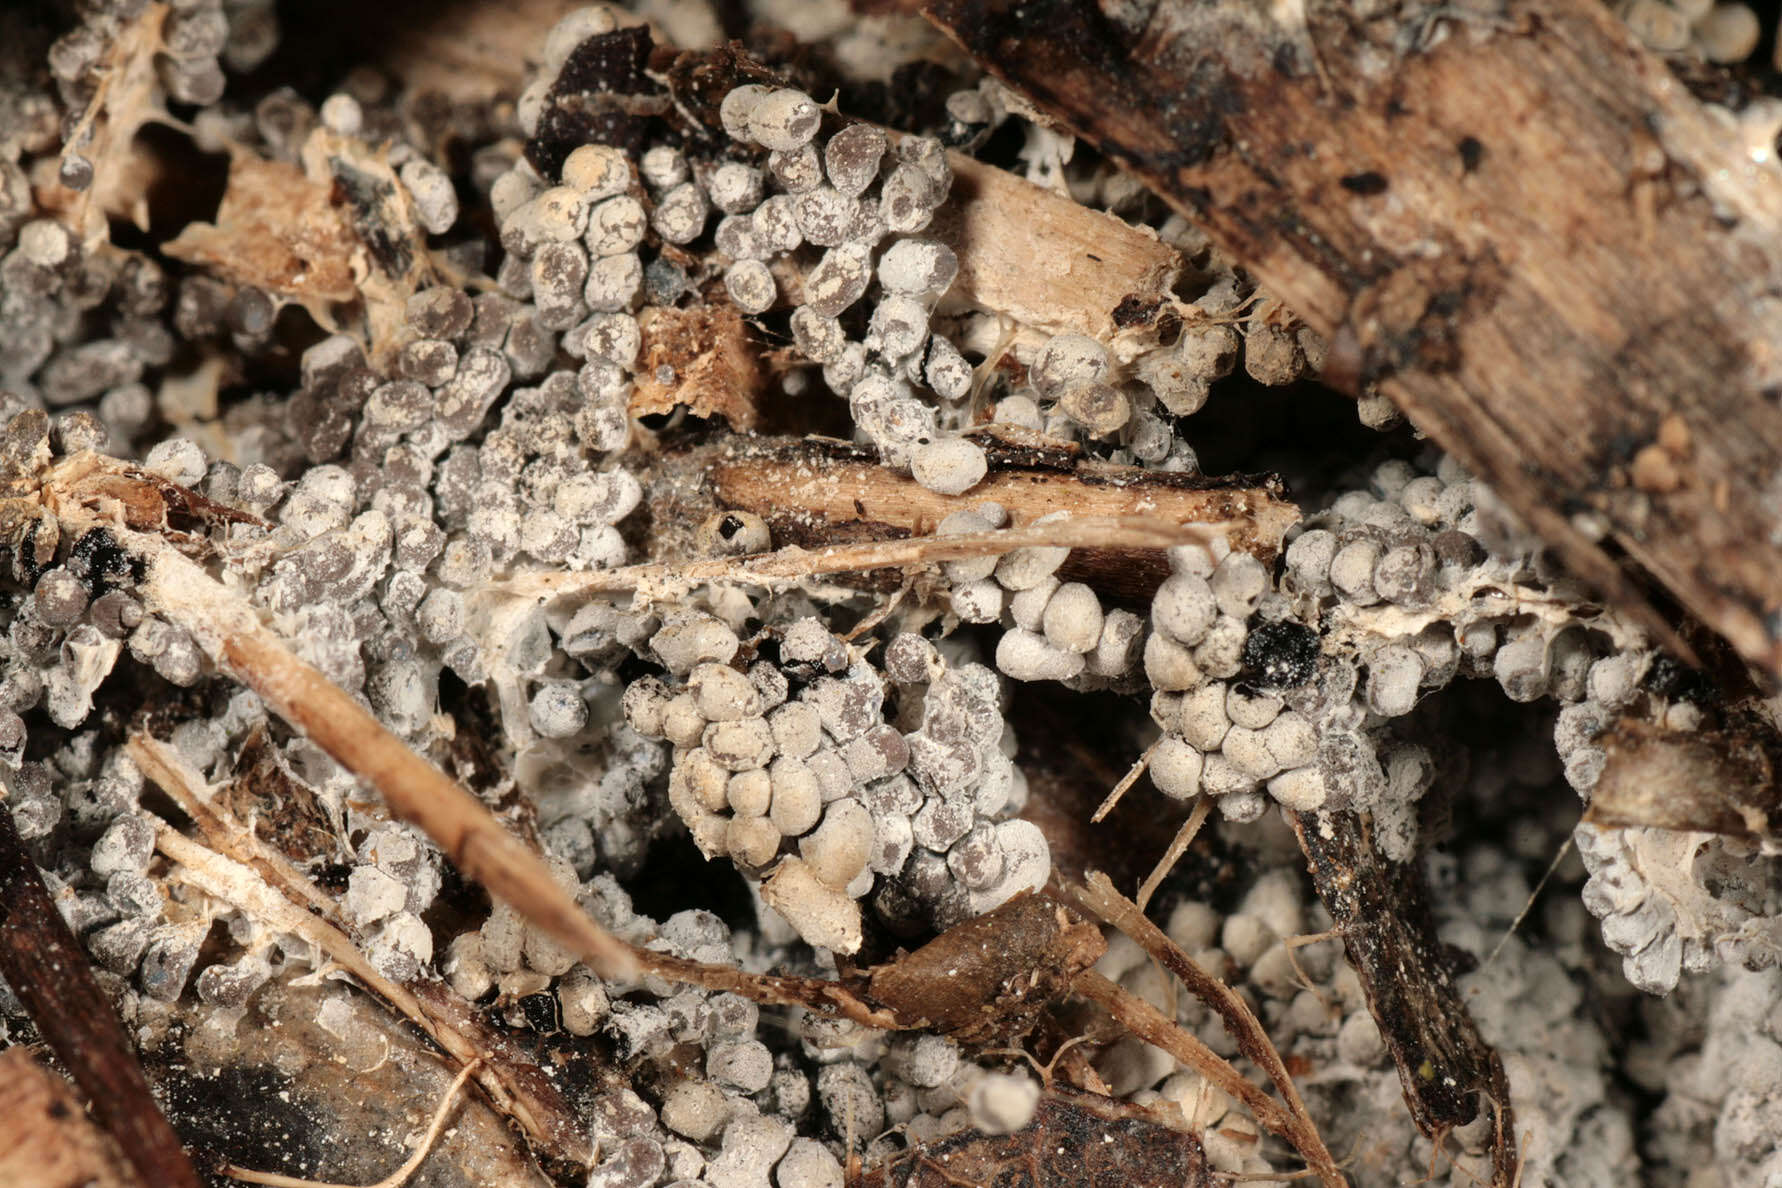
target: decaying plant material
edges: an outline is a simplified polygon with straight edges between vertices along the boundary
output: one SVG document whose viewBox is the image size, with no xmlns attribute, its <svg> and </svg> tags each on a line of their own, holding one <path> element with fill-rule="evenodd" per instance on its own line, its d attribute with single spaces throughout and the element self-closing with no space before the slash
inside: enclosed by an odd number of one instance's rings
<svg viewBox="0 0 1782 1188">
<path fill-rule="evenodd" d="M 830 0 L 505 6 L 293 15 L 275 0 L 199 0 L 1 19 L 0 240 L 0 774 L 6 808 L 0 1046 L 46 1039 L 145 1183 L 192 1182 L 185 1154 L 253 1183 L 584 1183 L 593 1188 L 1264 1182 L 1614 1185 L 1768 1182 L 1782 1167 L 1782 871 L 1777 862 L 1770 409 L 1775 127 L 1745 68 L 1761 32 L 1746 7 L 1529 0 L 1498 11 L 954 4 L 852 11 Z M 1658 602 L 1625 555 L 1684 604 Z"/>
<path fill-rule="evenodd" d="M 86 1118 L 70 1086 L 35 1060 L 27 1050 L 13 1047 L 0 1054 L 0 1174 L 8 1184 L 26 1188 L 137 1188 L 144 1183 L 108 1139 L 106 1133 Z"/>
<path fill-rule="evenodd" d="M 92 1103 L 98 1119 L 143 1183 L 196 1188 L 198 1178 L 178 1139 L 157 1104 L 133 1052 L 132 1044 L 26 851 L 10 816 L 0 813 L 0 975 L 30 1013 L 47 1042 Z M 34 1080 L 42 1086 L 41 1074 L 21 1074 L 17 1088 L 27 1091 Z"/>
<path fill-rule="evenodd" d="M 1111 1182 L 1141 1188 L 1198 1188 L 1217 1183 L 1207 1169 L 1198 1144 L 1192 1136 L 1111 1105 L 1105 1098 L 1058 1092 L 1041 1098 L 1031 1123 L 1009 1135 L 968 1133 L 915 1149 L 869 1172 L 858 1181 L 864 1188 L 937 1188 L 964 1183 L 998 1183 L 1002 1177 L 1016 1177 L 1039 1188 L 1090 1188 Z"/>
<path fill-rule="evenodd" d="M 1760 104 L 1741 123 L 1703 108 L 1602 6 L 1585 0 L 1516 4 L 1477 20 L 1420 8 L 1370 20 L 1339 4 L 1306 3 L 1278 22 L 1232 8 L 1168 4 L 1116 18 L 1069 0 L 1044 7 L 936 1 L 922 8 L 978 59 L 1179 207 L 1333 343 L 1327 372 L 1339 386 L 1379 385 L 1410 417 L 1494 487 L 1583 574 L 1663 633 L 1663 623 L 1604 548 L 1608 538 L 1755 663 L 1782 677 L 1773 477 L 1782 461 L 1782 419 L 1764 393 L 1776 384 L 1775 229 L 1782 214 L 1782 176 L 1775 167 L 1773 114 Z"/>
</svg>

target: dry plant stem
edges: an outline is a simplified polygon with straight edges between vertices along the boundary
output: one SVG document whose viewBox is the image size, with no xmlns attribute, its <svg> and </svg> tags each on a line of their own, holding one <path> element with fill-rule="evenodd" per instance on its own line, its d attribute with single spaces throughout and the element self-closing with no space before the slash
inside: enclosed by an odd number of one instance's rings
<svg viewBox="0 0 1782 1188">
<path fill-rule="evenodd" d="M 750 557 L 705 559 L 677 564 L 642 564 L 601 571 L 576 572 L 548 571 L 521 575 L 492 587 L 493 591 L 516 598 L 555 599 L 641 592 L 660 598 L 703 584 L 722 582 L 768 586 L 797 582 L 817 576 L 937 564 L 944 561 L 1000 554 L 1025 546 L 1095 547 L 1113 545 L 1138 549 L 1163 549 L 1179 544 L 1205 541 L 1221 525 L 1192 524 L 1170 525 L 1145 516 L 1075 519 L 1001 531 L 950 536 L 927 536 L 808 549 L 792 547 Z"/>
<path fill-rule="evenodd" d="M 1142 913 L 1158 887 L 1195 838 L 1206 820 L 1210 810 L 1210 797 L 1198 798 L 1188 818 L 1181 827 L 1151 873 L 1139 887 L 1134 906 Z"/>
<path fill-rule="evenodd" d="M 108 523 L 118 541 L 147 564 L 140 590 L 152 607 L 191 633 L 226 672 L 258 692 L 272 710 L 307 734 L 332 757 L 382 794 L 392 814 L 419 825 L 466 876 L 479 882 L 577 954 L 605 979 L 628 980 L 638 971 L 634 952 L 591 919 L 551 876 L 541 857 L 506 830 L 480 801 L 391 734 L 369 711 L 302 659 L 261 622 L 249 604 L 159 537 Z"/>
<path fill-rule="evenodd" d="M 780 546 L 815 547 L 904 535 L 929 536 L 948 515 L 987 499 L 1001 505 L 1016 528 L 1060 510 L 1074 518 L 1137 517 L 1167 525 L 1200 524 L 1222 536 L 1228 546 L 1271 564 L 1280 552 L 1284 533 L 1301 517 L 1276 480 L 1250 476 L 1222 479 L 1114 465 L 1083 457 L 1074 446 L 1004 427 L 973 435 L 986 454 L 988 473 L 963 496 L 942 495 L 883 465 L 875 452 L 821 439 L 768 439 L 692 453 L 688 462 L 701 467 L 719 506 L 761 514 Z M 1076 547 L 1059 574 L 1061 580 L 1080 580 L 1124 602 L 1147 603 L 1170 569 L 1156 550 L 1122 549 L 1116 541 L 1092 542 Z"/>
<path fill-rule="evenodd" d="M 107 1136 L 87 1116 L 64 1079 L 42 1066 L 25 1046 L 19 1045 L 0 1051 L 0 1183 L 10 1188 L 154 1188 L 138 1178 Z"/>
<path fill-rule="evenodd" d="M 1073 985 L 1077 992 L 1106 1009 L 1112 1017 L 1131 1032 L 1189 1066 L 1249 1109 L 1260 1125 L 1289 1142 L 1328 1188 L 1346 1188 L 1347 1183 L 1307 1116 L 1289 1111 L 1242 1075 L 1231 1064 L 1155 1008 L 1097 972 L 1089 971 L 1079 975 Z"/>
<path fill-rule="evenodd" d="M 198 1188 L 200 1182 L 178 1139 L 155 1100 L 131 1044 L 109 1000 L 95 978 L 84 951 L 61 916 L 17 832 L 9 812 L 0 801 L 0 974 L 92 1105 L 95 1117 L 116 1141 L 145 1184 L 158 1188 Z"/>
<path fill-rule="evenodd" d="M 325 896 L 289 867 L 278 868 L 270 881 L 252 867 L 209 849 L 167 827 L 158 832 L 157 846 L 186 868 L 180 878 L 270 924 L 308 940 L 416 1024 L 446 1051 L 462 1061 L 482 1058 L 488 1061 L 479 1079 L 499 1108 L 513 1115 L 533 1137 L 556 1143 L 555 1130 L 524 1105 L 524 1087 L 504 1085 L 495 1069 L 502 1067 L 467 1037 L 444 1025 L 439 1012 L 431 1009 L 410 990 L 380 975 L 344 931 L 301 906 Z M 798 1006 L 848 1018 L 879 1030 L 906 1026 L 896 1015 L 870 1007 L 839 984 L 816 979 L 755 974 L 727 966 L 708 965 L 626 945 L 627 952 L 648 972 L 668 979 L 736 993 L 765 1004 Z M 138 734 L 128 746 L 145 773 L 180 803 L 201 802 L 199 778 L 168 745 Z M 244 843 L 239 841 L 221 848 L 241 850 Z M 227 819 L 213 814 L 212 819 L 227 828 Z"/>
<path fill-rule="evenodd" d="M 1612 596 L 1660 637 L 1681 643 L 1610 552 L 1618 545 L 1750 661 L 1782 674 L 1782 554 L 1773 504 L 1782 463 L 1782 408 L 1768 395 L 1782 378 L 1776 293 L 1782 270 L 1782 177 L 1770 128 L 1703 105 L 1596 0 L 1509 0 L 1487 16 L 1422 5 L 1364 6 L 1332 0 L 1269 6 L 1175 0 L 1123 9 L 1082 0 L 918 0 L 926 13 L 984 65 L 1158 191 L 1331 344 L 1325 374 L 1340 386 L 1378 388 L 1558 548 L 1571 569 Z"/>
<path fill-rule="evenodd" d="M 1125 794 L 1136 782 L 1146 769 L 1150 759 L 1159 743 L 1153 742 L 1133 764 L 1125 775 L 1114 786 L 1090 818 L 1091 823 L 1098 824 L 1117 806 Z"/>
<path fill-rule="evenodd" d="M 254 870 L 215 852 L 164 825 L 157 830 L 157 848 L 180 866 L 173 877 L 277 930 L 301 937 L 416 1025 L 424 1034 L 464 1067 L 478 1066 L 477 1080 L 498 1110 L 510 1117 L 534 1140 L 557 1157 L 583 1162 L 589 1155 L 583 1136 L 579 1147 L 566 1143 L 566 1132 L 579 1129 L 579 1124 L 548 1116 L 565 1108 L 561 1103 L 542 1103 L 528 1097 L 522 1086 L 506 1082 L 496 1062 L 485 1062 L 486 1053 L 464 1034 L 443 1025 L 409 989 L 381 975 L 348 936 L 266 884 Z"/>
<path fill-rule="evenodd" d="M 431 1152 L 462 1086 L 478 1066 L 474 1060 L 460 1069 L 443 1095 L 415 1151 L 395 1172 L 364 1188 L 400 1188 L 415 1172 Z M 267 1185 L 277 1188 L 358 1188 L 354 1186 L 333 1184 L 225 1165 L 222 1170 L 225 1175 L 242 1182 Z"/>
<path fill-rule="evenodd" d="M 1483 1097 L 1495 1114 L 1493 1152 L 1493 1188 L 1510 1188 L 1517 1175 L 1518 1161 L 1507 1077 L 1500 1056 L 1483 1038 L 1461 994 L 1429 910 L 1420 865 L 1389 862 L 1378 853 L 1367 818 L 1349 811 L 1287 814 L 1305 854 L 1314 885 L 1344 943 L 1347 959 L 1358 975 L 1370 1010 L 1398 1069 L 1406 1103 L 1421 1134 L 1439 1144 L 1450 1130 L 1475 1120 Z"/>
<path fill-rule="evenodd" d="M 235 819 L 228 810 L 199 791 L 204 782 L 173 748 L 145 734 L 133 734 L 126 742 L 126 751 L 143 775 L 170 796 L 194 820 L 212 848 L 254 869 L 269 883 L 336 926 L 344 927 L 338 903 L 293 867 L 283 854 L 261 843 L 248 828 Z"/>
<path fill-rule="evenodd" d="M 1082 886 L 1073 890 L 1078 904 L 1127 935 L 1185 985 L 1189 991 L 1219 1015 L 1228 1033 L 1236 1040 L 1241 1051 L 1268 1075 L 1283 1099 L 1293 1130 L 1289 1137 L 1304 1158 L 1328 1182 L 1342 1182 L 1334 1162 L 1317 1131 L 1279 1053 L 1247 1004 L 1222 981 L 1209 973 L 1171 941 L 1136 904 L 1120 895 L 1106 875 L 1091 871 Z"/>
</svg>

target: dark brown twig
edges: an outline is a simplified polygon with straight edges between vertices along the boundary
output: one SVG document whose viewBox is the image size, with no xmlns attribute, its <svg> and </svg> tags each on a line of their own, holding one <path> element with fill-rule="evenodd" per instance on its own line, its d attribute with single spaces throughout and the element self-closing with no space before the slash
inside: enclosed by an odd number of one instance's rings
<svg viewBox="0 0 1782 1188">
<path fill-rule="evenodd" d="M 177 1137 L 156 1102 L 131 1045 L 107 995 L 100 988 L 82 948 L 62 918 L 18 834 L 9 811 L 0 811 L 0 972 L 25 1007 L 36 1026 L 91 1103 L 96 1118 L 115 1139 L 145 1183 L 160 1188 L 198 1188 L 199 1180 Z"/>
<path fill-rule="evenodd" d="M 1447 1131 L 1475 1120 L 1482 1094 L 1495 1111 L 1493 1185 L 1508 1188 L 1516 1181 L 1517 1154 L 1507 1078 L 1499 1054 L 1483 1039 L 1456 985 L 1430 916 L 1418 866 L 1387 861 L 1379 852 L 1361 816 L 1347 811 L 1318 814 L 1288 814 L 1308 861 L 1315 888 L 1331 916 L 1364 989 L 1369 1008 L 1396 1063 L 1407 1104 L 1418 1130 L 1439 1144 Z"/>
</svg>

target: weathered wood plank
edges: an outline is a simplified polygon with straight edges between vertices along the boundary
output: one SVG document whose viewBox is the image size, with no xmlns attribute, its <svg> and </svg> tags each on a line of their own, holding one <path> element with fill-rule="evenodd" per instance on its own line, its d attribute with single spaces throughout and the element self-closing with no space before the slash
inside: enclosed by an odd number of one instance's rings
<svg viewBox="0 0 1782 1188">
<path fill-rule="evenodd" d="M 1418 425 L 1485 479 L 1585 577 L 1676 642 L 1619 561 L 1628 555 L 1750 660 L 1777 674 L 1782 667 L 1782 300 L 1782 179 L 1772 140 L 1704 108 L 1600 5 L 1588 0 L 1515 0 L 1459 21 L 1454 9 L 1317 0 L 1277 7 L 1205 0 L 1101 8 L 1085 0 L 927 0 L 924 11 L 986 65 L 1192 216 L 1219 246 L 1331 341 L 1330 378 L 1351 387 L 1375 381 Z"/>
</svg>

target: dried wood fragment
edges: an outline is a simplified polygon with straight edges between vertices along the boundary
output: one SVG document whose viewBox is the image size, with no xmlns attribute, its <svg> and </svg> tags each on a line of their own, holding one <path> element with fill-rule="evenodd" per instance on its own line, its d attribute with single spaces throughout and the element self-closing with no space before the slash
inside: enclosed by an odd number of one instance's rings
<svg viewBox="0 0 1782 1188">
<path fill-rule="evenodd" d="M 12 1188 L 139 1188 L 143 1184 L 107 1137 L 85 1115 L 66 1082 L 40 1065 L 23 1046 L 0 1051 L 0 1182 Z"/>
<path fill-rule="evenodd" d="M 1618 723 L 1604 740 L 1607 762 L 1594 788 L 1584 819 L 1591 824 L 1610 828 L 1644 826 L 1770 841 L 1782 836 L 1782 744 L 1774 730 L 1759 722 L 1735 722 L 1719 730 L 1676 731 L 1632 720 Z"/>
<path fill-rule="evenodd" d="M 198 1188 L 199 1180 L 178 1139 L 153 1097 L 133 1048 L 106 994 L 100 987 L 80 945 L 61 916 L 17 832 L 9 811 L 0 803 L 0 976 L 17 996 L 41 1034 L 91 1102 L 95 1118 L 115 1140 L 144 1183 L 159 1188 Z"/>
<path fill-rule="evenodd" d="M 925 234 L 954 249 L 960 271 L 941 306 L 942 313 L 965 307 L 1005 315 L 1033 334 L 1027 336 L 1035 346 L 1054 333 L 1081 333 L 1107 342 L 1121 329 L 1113 313 L 1126 300 L 1153 304 L 1167 300 L 1184 264 L 1179 252 L 1145 230 L 956 151 L 947 155 L 954 179 L 948 197 Z"/>
<path fill-rule="evenodd" d="M 1217 245 L 1332 342 L 1328 375 L 1341 386 L 1375 382 L 1422 428 L 1490 484 L 1584 576 L 1678 647 L 1681 643 L 1616 562 L 1622 549 L 1750 660 L 1782 675 L 1782 534 L 1777 534 L 1782 408 L 1771 396 L 1782 380 L 1782 173 L 1766 131 L 1705 108 L 1595 0 L 1512 0 L 1488 15 L 1419 5 L 1366 9 L 1332 0 L 1262 8 L 1180 1 L 1112 9 L 1083 0 L 926 0 L 922 9 L 979 61 L 1153 187 L 1206 230 Z"/>
<path fill-rule="evenodd" d="M 110 239 L 106 214 L 130 220 L 140 231 L 149 231 L 149 190 L 162 173 L 151 156 L 136 143 L 136 133 L 149 122 L 170 122 L 156 64 L 164 45 L 163 28 L 172 9 L 168 3 L 146 3 L 117 29 L 101 68 L 95 71 L 98 82 L 75 124 L 63 138 L 62 152 L 41 157 L 31 166 L 34 195 L 45 212 L 60 214 L 88 246 Z M 64 160 L 77 155 L 87 157 L 93 166 L 92 182 L 82 191 L 71 190 L 60 182 L 60 167 Z"/>
<path fill-rule="evenodd" d="M 988 499 L 1003 505 L 1015 526 L 1028 525 L 1042 515 L 1064 510 L 1074 517 L 1144 517 L 1164 526 L 1196 524 L 1218 531 L 1234 550 L 1250 552 L 1269 564 L 1278 555 L 1284 533 L 1300 516 L 1273 476 L 1220 479 L 1123 467 L 1085 459 L 1064 448 L 1042 449 L 989 435 L 980 437 L 991 467 L 987 477 L 962 496 L 941 495 L 879 464 L 873 451 L 820 439 L 778 439 L 723 449 L 708 462 L 712 490 L 721 506 L 758 513 L 766 520 L 777 544 L 811 547 L 844 541 L 932 534 L 944 517 Z M 1081 580 L 1127 600 L 1145 601 L 1169 573 L 1166 557 L 1157 551 L 1120 548 L 1110 543 L 1075 550 L 1061 572 L 1067 580 Z"/>
<path fill-rule="evenodd" d="M 207 269 L 231 283 L 256 286 L 269 293 L 318 304 L 350 301 L 357 293 L 351 260 L 358 244 L 347 218 L 331 203 L 331 186 L 310 178 L 297 166 L 287 162 L 263 160 L 244 150 L 231 159 L 228 182 L 214 223 L 191 223 L 161 249 L 172 258 Z"/>
<path fill-rule="evenodd" d="M 652 308 L 640 320 L 642 344 L 628 411 L 632 417 L 668 413 L 678 405 L 699 417 L 723 416 L 732 428 L 744 433 L 755 428 L 760 418 L 759 402 L 766 391 L 765 375 L 743 320 L 733 306 L 718 304 L 688 308 Z"/>
<path fill-rule="evenodd" d="M 955 536 L 922 536 L 806 549 L 796 546 L 741 558 L 724 557 L 676 564 L 645 563 L 612 570 L 575 572 L 553 570 L 525 573 L 485 590 L 481 598 L 512 606 L 528 599 L 571 599 L 617 594 L 645 594 L 653 598 L 667 598 L 701 585 L 723 583 L 769 587 L 800 583 L 825 575 L 854 574 L 891 569 L 908 570 L 961 558 L 997 555 L 1028 546 L 1083 548 L 1114 546 L 1139 550 L 1162 550 L 1182 543 L 1207 544 L 1208 528 L 1203 525 L 1170 525 L 1148 516 L 1087 518 Z"/>
<path fill-rule="evenodd" d="M 959 1188 L 963 1185 L 1025 1185 L 1034 1188 L 1209 1188 L 1221 1182 L 1209 1169 L 1199 1140 L 1193 1135 L 1151 1120 L 1132 1107 L 1108 1098 L 1054 1089 L 1043 1094 L 1028 1125 L 1007 1136 L 968 1131 L 891 1157 L 854 1180 L 850 1188 Z"/>
<path fill-rule="evenodd" d="M 1516 1181 L 1517 1157 L 1509 1089 L 1501 1058 L 1482 1037 L 1454 982 L 1450 961 L 1436 935 L 1419 866 L 1382 858 L 1362 816 L 1340 810 L 1323 814 L 1289 813 L 1319 894 L 1363 987 L 1371 1013 L 1397 1066 L 1406 1102 L 1418 1130 L 1439 1144 L 1447 1132 L 1477 1118 L 1481 1096 L 1494 1112 L 1493 1185 L 1508 1188 Z"/>
</svg>

